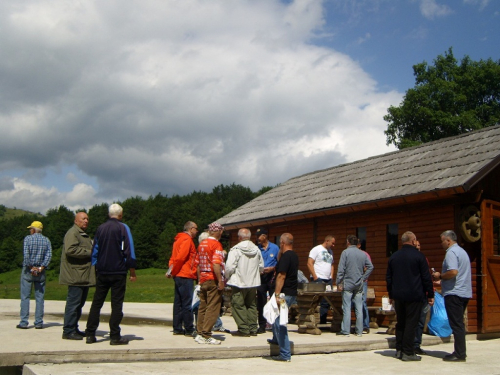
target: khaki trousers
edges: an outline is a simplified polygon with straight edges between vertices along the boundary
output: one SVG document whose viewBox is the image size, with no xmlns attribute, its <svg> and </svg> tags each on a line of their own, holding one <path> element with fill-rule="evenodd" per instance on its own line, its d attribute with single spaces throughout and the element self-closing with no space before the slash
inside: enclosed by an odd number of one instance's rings
<svg viewBox="0 0 500 375">
<path fill-rule="evenodd" d="M 223 291 L 218 290 L 216 282 L 212 279 L 201 284 L 200 297 L 200 302 L 197 325 L 197 333 L 205 338 L 211 337 L 212 333 L 211 331 L 213 326 L 216 322 L 220 312 Z"/>
</svg>

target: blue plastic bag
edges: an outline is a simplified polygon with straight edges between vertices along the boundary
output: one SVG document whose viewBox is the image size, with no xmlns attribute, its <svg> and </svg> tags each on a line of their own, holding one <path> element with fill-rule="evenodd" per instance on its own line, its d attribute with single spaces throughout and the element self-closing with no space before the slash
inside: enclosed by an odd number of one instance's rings
<svg viewBox="0 0 500 375">
<path fill-rule="evenodd" d="M 447 337 L 451 336 L 452 332 L 448 319 L 444 303 L 444 298 L 440 293 L 435 293 L 434 300 L 434 304 L 431 310 L 431 317 L 428 326 L 429 333 L 439 337 Z"/>
</svg>

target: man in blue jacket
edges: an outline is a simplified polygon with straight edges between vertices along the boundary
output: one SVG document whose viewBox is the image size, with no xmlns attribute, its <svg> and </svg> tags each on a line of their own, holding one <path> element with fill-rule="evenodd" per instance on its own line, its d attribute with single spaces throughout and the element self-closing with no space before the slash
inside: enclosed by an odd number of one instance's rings
<svg viewBox="0 0 500 375">
<path fill-rule="evenodd" d="M 92 256 L 92 265 L 95 265 L 97 276 L 96 289 L 87 322 L 86 333 L 86 344 L 96 343 L 95 333 L 99 325 L 100 312 L 109 291 L 111 288 L 111 314 L 109 322 L 110 330 L 110 345 L 127 345 L 129 341 L 120 335 L 120 324 L 123 317 L 122 309 L 126 287 L 127 272 L 130 268 L 130 281 L 137 281 L 135 272 L 136 262 L 132 236 L 129 227 L 122 222 L 123 210 L 119 204 L 112 204 L 109 208 L 109 220 L 98 228 L 95 235 Z"/>
<path fill-rule="evenodd" d="M 421 357 L 415 354 L 414 345 L 415 333 L 422 309 L 426 301 L 432 306 L 434 302 L 434 293 L 433 286 L 426 258 L 415 246 L 417 241 L 415 234 L 408 231 L 401 236 L 402 248 L 392 255 L 389 260 L 386 277 L 387 288 L 389 295 L 390 303 L 394 300 L 397 317 L 396 332 L 396 356 L 403 361 L 420 361 Z"/>
</svg>

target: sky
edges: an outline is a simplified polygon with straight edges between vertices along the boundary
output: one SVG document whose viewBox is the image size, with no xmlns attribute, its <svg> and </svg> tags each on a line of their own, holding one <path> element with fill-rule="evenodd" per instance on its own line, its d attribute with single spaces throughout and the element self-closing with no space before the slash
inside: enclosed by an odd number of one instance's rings
<svg viewBox="0 0 500 375">
<path fill-rule="evenodd" d="M 426 61 L 430 64 L 451 47 L 456 58 L 500 59 L 500 2 L 489 0 L 151 0 L 68 1 L 64 0 L 0 0 L 0 204 L 42 213 L 61 204 L 73 210 L 138 196 L 188 194 L 194 191 L 208 191 L 220 184 L 241 184 L 255 191 L 309 172 L 393 151 L 395 147 L 386 145 L 384 116 L 391 105 L 399 106 L 407 89 L 414 87 L 413 65 Z"/>
</svg>

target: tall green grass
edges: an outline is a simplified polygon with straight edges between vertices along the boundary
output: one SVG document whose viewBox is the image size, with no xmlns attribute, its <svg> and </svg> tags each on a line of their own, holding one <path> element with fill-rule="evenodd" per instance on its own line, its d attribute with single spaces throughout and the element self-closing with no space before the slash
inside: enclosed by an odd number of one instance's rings
<svg viewBox="0 0 500 375">
<path fill-rule="evenodd" d="M 151 268 L 147 269 L 137 270 L 137 281 L 133 283 L 128 280 L 125 298 L 125 302 L 162 303 L 173 303 L 174 295 L 174 280 L 165 278 L 166 269 L 157 269 Z M 16 271 L 12 271 L 0 274 L 0 299 L 20 299 L 20 281 L 21 269 Z M 67 290 L 67 286 L 59 284 L 57 275 L 54 270 L 48 270 L 45 294 L 45 300 L 66 300 Z M 95 288 L 90 288 L 88 300 L 92 300 Z M 110 293 L 106 299 L 110 300 Z M 34 298 L 34 293 L 31 297 Z"/>
</svg>

